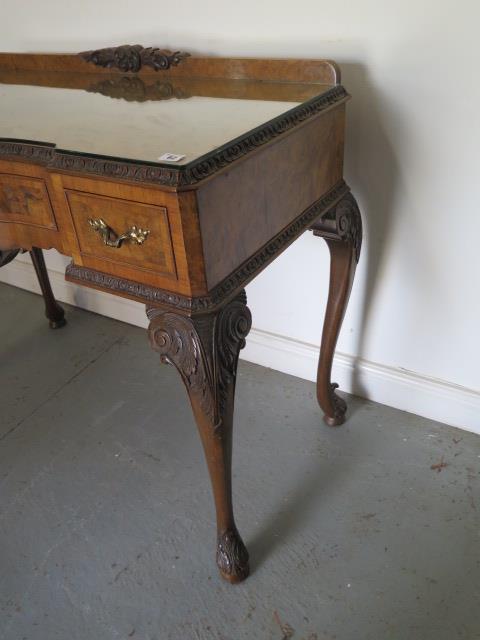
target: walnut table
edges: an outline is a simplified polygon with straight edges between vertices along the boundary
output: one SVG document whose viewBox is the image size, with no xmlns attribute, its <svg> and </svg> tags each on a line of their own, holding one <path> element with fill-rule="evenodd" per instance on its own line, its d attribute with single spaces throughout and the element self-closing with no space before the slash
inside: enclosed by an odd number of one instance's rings
<svg viewBox="0 0 480 640">
<path fill-rule="evenodd" d="M 331 253 L 330 287 L 319 360 L 317 394 L 328 425 L 342 424 L 347 409 L 330 380 L 333 355 L 361 248 L 361 220 L 358 207 L 343 179 L 344 124 L 348 95 L 340 83 L 339 68 L 330 61 L 207 58 L 134 45 L 73 54 L 0 54 L 0 266 L 10 262 L 21 250 L 30 252 L 44 295 L 47 316 L 53 329 L 64 325 L 64 313 L 53 297 L 41 250 L 53 248 L 73 258 L 65 273 L 67 280 L 147 304 L 150 342 L 163 361 L 175 365 L 186 387 L 203 444 L 211 478 L 217 514 L 217 563 L 223 578 L 238 583 L 248 575 L 248 554 L 234 522 L 231 492 L 232 425 L 237 361 L 252 322 L 243 287 L 307 229 L 326 239 Z"/>
</svg>

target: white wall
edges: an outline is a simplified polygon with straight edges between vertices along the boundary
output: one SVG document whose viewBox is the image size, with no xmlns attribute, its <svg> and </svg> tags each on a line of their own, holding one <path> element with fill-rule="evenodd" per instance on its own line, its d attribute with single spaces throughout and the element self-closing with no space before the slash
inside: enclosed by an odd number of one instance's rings
<svg viewBox="0 0 480 640">
<path fill-rule="evenodd" d="M 298 0 L 294 3 L 275 0 L 233 2 L 181 0 L 169 3 L 156 0 L 121 1 L 18 0 L 3 7 L 0 28 L 1 49 L 13 51 L 80 51 L 89 48 L 129 42 L 177 48 L 205 54 L 281 57 L 330 57 L 341 63 L 344 84 L 354 97 L 348 108 L 346 174 L 364 214 L 366 240 L 350 305 L 338 346 L 336 373 L 346 390 L 353 389 L 370 398 L 480 432 L 480 336 L 479 255 L 480 221 L 477 190 L 480 138 L 478 63 L 480 47 L 477 31 L 480 9 L 472 0 L 405 0 L 401 2 Z M 246 358 L 312 379 L 328 283 L 328 253 L 322 241 L 306 233 L 247 289 L 255 327 Z M 119 305 L 108 296 L 74 292 L 53 274 L 61 296 L 114 316 L 120 312 L 132 322 L 143 322 L 143 310 Z M 24 286 L 31 286 L 27 268 L 18 263 L 3 269 L 0 277 Z M 52 269 L 62 270 L 62 258 L 47 256 Z"/>
</svg>

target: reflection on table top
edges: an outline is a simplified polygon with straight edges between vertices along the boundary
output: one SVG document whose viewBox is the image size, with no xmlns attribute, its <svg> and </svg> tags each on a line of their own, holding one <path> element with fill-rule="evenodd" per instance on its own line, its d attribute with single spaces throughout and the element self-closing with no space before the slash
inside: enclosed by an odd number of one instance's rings
<svg viewBox="0 0 480 640">
<path fill-rule="evenodd" d="M 174 154 L 181 157 L 174 163 L 178 167 L 196 160 L 286 113 L 299 105 L 331 89 L 331 85 L 210 78 L 163 78 L 158 75 L 142 76 L 135 74 L 107 74 L 0 70 L 0 138 L 48 142 L 68 151 L 162 164 L 164 154 Z"/>
</svg>

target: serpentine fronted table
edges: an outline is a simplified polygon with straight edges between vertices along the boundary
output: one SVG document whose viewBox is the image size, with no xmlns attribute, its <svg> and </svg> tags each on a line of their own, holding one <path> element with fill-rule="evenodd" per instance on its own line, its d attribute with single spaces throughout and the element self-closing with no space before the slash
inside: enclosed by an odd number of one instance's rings
<svg viewBox="0 0 480 640">
<path fill-rule="evenodd" d="M 185 384 L 204 448 L 213 488 L 217 518 L 216 560 L 222 576 L 235 583 L 249 575 L 248 554 L 234 521 L 231 486 L 232 429 L 237 362 L 252 322 L 243 287 L 307 229 L 326 240 L 331 254 L 330 286 L 318 365 L 317 396 L 328 426 L 344 422 L 346 407 L 331 381 L 332 360 L 360 253 L 362 230 L 359 209 L 343 178 L 345 105 L 349 96 L 341 85 L 339 68 L 333 62 L 322 60 L 233 59 L 189 56 L 185 53 L 129 45 L 74 54 L 0 54 L 0 266 L 10 262 L 21 250 L 30 252 L 39 279 L 52 329 L 65 324 L 63 308 L 54 300 L 41 250 L 53 248 L 73 259 L 65 271 L 67 280 L 146 304 L 151 344 L 164 362 L 174 364 Z"/>
</svg>

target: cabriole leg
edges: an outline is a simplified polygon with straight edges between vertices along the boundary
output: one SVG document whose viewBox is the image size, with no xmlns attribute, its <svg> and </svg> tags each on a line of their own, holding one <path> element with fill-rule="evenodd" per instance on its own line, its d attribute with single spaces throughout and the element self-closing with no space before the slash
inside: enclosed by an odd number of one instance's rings
<svg viewBox="0 0 480 640">
<path fill-rule="evenodd" d="M 35 247 L 29 252 L 34 266 L 44 299 L 45 307 L 45 314 L 49 322 L 51 328 L 55 329 L 63 327 L 66 323 L 64 311 L 62 307 L 57 302 L 54 297 L 51 287 L 48 274 L 45 263 L 42 250 Z"/>
<path fill-rule="evenodd" d="M 216 561 L 222 577 L 232 583 L 239 582 L 247 577 L 249 572 L 248 553 L 235 525 L 232 503 L 231 472 L 232 452 L 232 431 L 236 374 L 239 352 L 251 327 L 251 315 L 246 303 L 246 295 L 243 291 L 238 297 L 214 313 L 192 317 L 147 306 L 147 314 L 150 320 L 149 335 L 152 347 L 161 354 L 161 361 L 173 364 L 180 374 L 187 390 L 202 442 L 210 475 L 216 508 L 217 526 L 217 538 Z"/>
<path fill-rule="evenodd" d="M 331 260 L 329 292 L 323 329 L 317 376 L 317 396 L 319 404 L 324 412 L 324 420 L 330 426 L 336 426 L 345 422 L 346 404 L 334 391 L 339 386 L 331 381 L 331 372 L 335 348 L 347 306 L 361 249 L 362 237 L 362 223 L 359 208 L 352 194 L 348 192 L 337 205 L 311 227 L 315 235 L 324 237 L 329 247 Z"/>
</svg>

